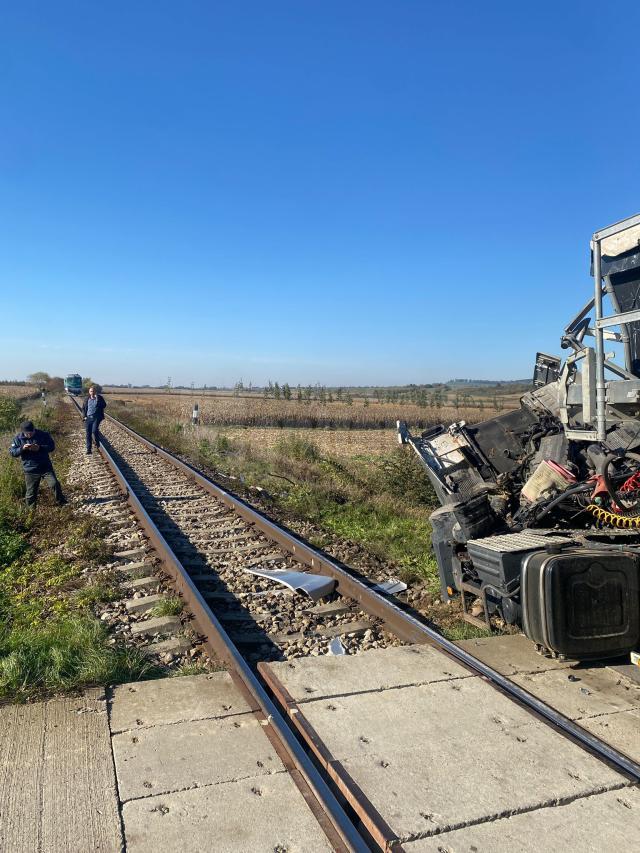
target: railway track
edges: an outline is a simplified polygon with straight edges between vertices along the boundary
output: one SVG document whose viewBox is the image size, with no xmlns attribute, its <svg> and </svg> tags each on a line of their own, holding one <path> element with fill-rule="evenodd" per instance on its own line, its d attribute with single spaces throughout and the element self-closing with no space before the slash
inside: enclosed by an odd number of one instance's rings
<svg viewBox="0 0 640 853">
<path fill-rule="evenodd" d="M 250 700 L 256 714 L 266 721 L 286 765 L 296 769 L 313 795 L 318 819 L 330 824 L 343 849 L 366 849 L 372 839 L 363 840 L 353 813 L 346 814 L 290 729 L 256 673 L 258 663 L 326 655 L 333 641 L 351 656 L 371 650 L 410 644 L 428 644 L 482 678 L 508 698 L 634 782 L 640 781 L 640 766 L 633 759 L 598 738 L 473 655 L 443 637 L 327 557 L 205 477 L 201 473 L 112 418 L 105 419 L 102 432 L 107 441 L 102 453 L 156 555 L 156 567 L 183 598 L 192 617 L 191 634 L 201 640 L 209 655 L 223 662 Z M 245 571 L 249 567 L 259 571 L 279 569 L 324 575 L 335 580 L 335 590 L 316 605 L 305 596 L 291 594 L 264 578 Z M 153 636 L 160 642 L 176 628 L 174 623 L 155 624 Z"/>
</svg>

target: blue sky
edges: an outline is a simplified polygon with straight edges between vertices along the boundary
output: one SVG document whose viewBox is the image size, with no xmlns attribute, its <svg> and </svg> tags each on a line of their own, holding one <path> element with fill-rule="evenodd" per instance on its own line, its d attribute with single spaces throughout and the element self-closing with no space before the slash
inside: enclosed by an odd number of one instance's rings
<svg viewBox="0 0 640 853">
<path fill-rule="evenodd" d="M 0 287 L 3 297 L 0 377 L 22 377 L 35 370 L 90 375 L 100 381 L 230 384 L 236 381 L 343 384 L 426 382 L 458 377 L 515 378 L 530 375 L 535 349 L 558 353 L 560 329 L 590 293 L 588 239 L 594 229 L 640 211 L 638 170 L 637 47 L 640 8 L 636 2 L 537 2 L 333 2 L 212 2 L 0 2 Z"/>
</svg>

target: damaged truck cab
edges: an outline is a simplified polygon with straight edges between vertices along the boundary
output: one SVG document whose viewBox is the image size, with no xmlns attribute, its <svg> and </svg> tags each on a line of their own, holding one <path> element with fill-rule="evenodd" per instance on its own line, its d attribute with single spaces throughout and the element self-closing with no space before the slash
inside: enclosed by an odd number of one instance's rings
<svg viewBox="0 0 640 853">
<path fill-rule="evenodd" d="M 471 426 L 462 422 L 428 429 L 419 436 L 412 436 L 404 423 L 398 422 L 399 441 L 411 445 L 423 465 L 442 506 L 431 515 L 433 548 L 437 562 L 444 601 L 459 594 L 467 620 L 490 627 L 495 618 L 520 627 L 542 652 L 581 660 L 620 656 L 640 646 L 640 214 L 594 233 L 591 246 L 594 295 L 565 329 L 560 345 L 571 352 L 564 361 L 539 352 L 536 362 L 533 390 L 522 397 L 519 409 Z M 623 353 L 624 367 L 604 347 L 611 342 Z M 481 604 L 482 621 L 470 613 L 470 601 Z"/>
</svg>

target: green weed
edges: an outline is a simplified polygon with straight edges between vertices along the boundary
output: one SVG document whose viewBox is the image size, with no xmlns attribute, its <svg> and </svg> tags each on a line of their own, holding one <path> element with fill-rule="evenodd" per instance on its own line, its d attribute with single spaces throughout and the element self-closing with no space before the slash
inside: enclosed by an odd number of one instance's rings
<svg viewBox="0 0 640 853">
<path fill-rule="evenodd" d="M 197 662 L 188 662 L 181 665 L 171 672 L 172 677 L 178 677 L 198 675 L 216 671 L 224 671 L 225 667 L 221 665 L 213 663 L 206 664 Z"/>
<path fill-rule="evenodd" d="M 156 617 L 165 616 L 179 616 L 183 608 L 183 603 L 182 599 L 176 596 L 172 596 L 164 599 L 154 606 L 150 611 L 151 615 Z"/>
<path fill-rule="evenodd" d="M 108 532 L 108 526 L 104 521 L 94 518 L 86 518 L 74 525 L 66 540 L 68 546 L 77 558 L 89 563 L 98 564 L 106 562 L 112 554 L 114 549 L 112 545 L 106 542 L 104 538 Z"/>
<path fill-rule="evenodd" d="M 465 621 L 461 621 L 455 624 L 444 626 L 440 628 L 441 633 L 448 639 L 452 641 L 458 641 L 492 636 L 488 630 L 479 628 Z"/>
</svg>

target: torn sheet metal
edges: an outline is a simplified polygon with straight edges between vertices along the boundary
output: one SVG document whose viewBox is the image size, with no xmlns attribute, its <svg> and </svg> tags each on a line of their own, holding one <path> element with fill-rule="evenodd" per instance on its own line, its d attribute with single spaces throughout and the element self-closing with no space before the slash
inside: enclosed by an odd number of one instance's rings
<svg viewBox="0 0 640 853">
<path fill-rule="evenodd" d="M 306 594 L 315 602 L 333 592 L 336 584 L 335 579 L 320 575 L 284 570 L 265 570 L 249 567 L 244 570 L 258 576 L 281 583 L 288 587 L 293 591 Z"/>
<path fill-rule="evenodd" d="M 399 594 L 400 593 L 407 590 L 407 584 L 397 580 L 390 580 L 380 583 L 373 587 L 373 591 L 389 595 Z"/>
</svg>

